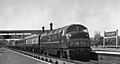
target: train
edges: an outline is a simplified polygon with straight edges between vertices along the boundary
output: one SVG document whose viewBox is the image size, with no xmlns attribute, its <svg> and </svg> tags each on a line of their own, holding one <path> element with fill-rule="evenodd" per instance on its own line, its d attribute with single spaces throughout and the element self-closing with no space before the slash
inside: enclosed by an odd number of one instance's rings
<svg viewBox="0 0 120 64">
<path fill-rule="evenodd" d="M 11 47 L 17 48 L 17 49 L 25 50 L 25 51 L 32 51 L 32 52 L 36 52 L 41 54 L 50 55 L 50 56 L 55 56 L 60 58 L 66 58 L 66 59 L 74 59 L 74 60 L 89 60 L 90 59 L 90 52 L 91 52 L 91 48 L 90 48 L 90 38 L 89 38 L 89 33 L 87 27 L 84 26 L 80 24 L 71 24 L 71 25 L 68 25 L 60 28 L 62 28 L 54 29 L 54 30 L 50 30 L 50 31 L 48 31 L 41 34 L 33 34 L 34 35 L 28 36 L 23 39 L 22 41 L 21 40 L 18 40 L 16 41 L 16 45 Z M 21 42 L 21 43 L 17 43 L 18 41 Z M 21 43 L 23 43 L 22 45 Z"/>
</svg>

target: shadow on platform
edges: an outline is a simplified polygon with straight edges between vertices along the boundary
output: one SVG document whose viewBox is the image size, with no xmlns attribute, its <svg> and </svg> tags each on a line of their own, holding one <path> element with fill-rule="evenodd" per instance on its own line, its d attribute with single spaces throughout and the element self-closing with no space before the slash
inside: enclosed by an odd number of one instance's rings
<svg viewBox="0 0 120 64">
<path fill-rule="evenodd" d="M 93 60 L 98 61 L 98 54 L 94 52 L 91 52 L 90 56 L 90 60 Z"/>
</svg>

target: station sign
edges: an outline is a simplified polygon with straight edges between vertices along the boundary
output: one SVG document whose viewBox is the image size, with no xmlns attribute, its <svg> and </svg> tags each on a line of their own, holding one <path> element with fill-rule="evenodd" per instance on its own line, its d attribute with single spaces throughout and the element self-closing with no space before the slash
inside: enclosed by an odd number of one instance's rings
<svg viewBox="0 0 120 64">
<path fill-rule="evenodd" d="M 104 36 L 106 37 L 117 36 L 117 31 L 114 31 L 110 32 L 104 32 Z"/>
<path fill-rule="evenodd" d="M 105 32 L 104 33 L 103 46 L 104 47 L 116 47 L 117 49 L 118 45 L 118 30 L 115 31 Z M 107 41 L 107 42 L 106 43 L 106 41 Z"/>
</svg>

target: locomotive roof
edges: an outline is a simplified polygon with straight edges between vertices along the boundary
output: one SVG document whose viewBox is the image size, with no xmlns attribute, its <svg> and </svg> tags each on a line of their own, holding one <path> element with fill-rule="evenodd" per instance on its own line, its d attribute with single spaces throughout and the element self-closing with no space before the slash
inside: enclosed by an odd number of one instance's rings
<svg viewBox="0 0 120 64">
<path fill-rule="evenodd" d="M 55 33 L 59 33 L 63 30 L 65 30 L 71 26 L 75 26 L 73 25 L 84 27 L 82 28 L 87 28 L 85 26 L 78 24 L 72 24 L 70 25 L 69 25 L 59 28 L 52 30 L 48 32 L 43 33 L 41 36 L 44 36 L 49 35 Z"/>
<path fill-rule="evenodd" d="M 86 28 L 86 27 L 80 24 L 71 24 L 60 28 L 58 28 L 55 30 L 60 29 L 65 29 L 69 27 L 74 25 L 78 26 L 82 26 L 82 27 Z"/>
</svg>

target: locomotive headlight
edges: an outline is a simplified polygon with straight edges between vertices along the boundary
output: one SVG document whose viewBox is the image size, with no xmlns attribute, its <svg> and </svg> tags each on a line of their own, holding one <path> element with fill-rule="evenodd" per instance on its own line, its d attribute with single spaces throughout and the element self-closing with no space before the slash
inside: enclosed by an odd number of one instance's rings
<svg viewBox="0 0 120 64">
<path fill-rule="evenodd" d="M 71 37 L 71 34 L 68 34 L 68 37 Z"/>
<path fill-rule="evenodd" d="M 66 38 L 69 39 L 70 36 L 71 38 L 71 34 L 66 34 Z"/>
<path fill-rule="evenodd" d="M 87 33 L 88 31 L 89 30 L 85 29 L 82 31 Z"/>
</svg>

